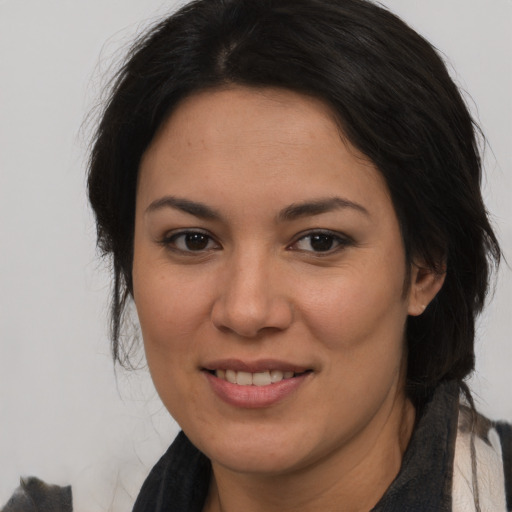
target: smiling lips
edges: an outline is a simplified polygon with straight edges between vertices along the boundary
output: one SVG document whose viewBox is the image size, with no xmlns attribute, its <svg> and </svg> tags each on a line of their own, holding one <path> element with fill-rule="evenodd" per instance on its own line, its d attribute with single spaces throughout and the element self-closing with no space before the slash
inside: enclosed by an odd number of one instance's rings
<svg viewBox="0 0 512 512">
<path fill-rule="evenodd" d="M 263 362 L 253 365 L 247 365 L 237 361 L 235 362 L 222 362 L 208 367 L 217 369 L 205 369 L 204 373 L 215 394 L 225 402 L 233 406 L 241 408 L 261 408 L 273 405 L 290 395 L 311 375 L 313 371 L 281 364 L 281 369 L 275 368 L 280 364 L 275 362 L 267 363 L 266 370 Z"/>
</svg>

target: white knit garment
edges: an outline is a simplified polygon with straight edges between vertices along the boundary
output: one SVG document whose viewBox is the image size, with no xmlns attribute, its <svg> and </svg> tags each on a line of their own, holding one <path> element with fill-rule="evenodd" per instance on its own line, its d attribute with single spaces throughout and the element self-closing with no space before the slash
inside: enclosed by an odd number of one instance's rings
<svg viewBox="0 0 512 512">
<path fill-rule="evenodd" d="M 476 456 L 477 477 L 480 508 L 481 512 L 507 512 L 505 489 L 505 482 L 500 439 L 495 429 L 491 428 L 488 433 L 488 438 L 490 445 L 476 435 L 474 437 Z M 470 432 L 463 432 L 458 428 L 455 451 L 452 496 L 452 512 L 475 512 L 474 493 L 474 486 L 471 461 Z"/>
</svg>

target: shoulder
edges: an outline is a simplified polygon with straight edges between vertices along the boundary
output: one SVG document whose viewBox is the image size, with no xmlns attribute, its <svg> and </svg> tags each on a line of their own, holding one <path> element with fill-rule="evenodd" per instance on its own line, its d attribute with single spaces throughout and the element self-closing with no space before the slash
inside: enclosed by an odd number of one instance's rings
<svg viewBox="0 0 512 512">
<path fill-rule="evenodd" d="M 479 502 L 482 510 L 488 510 L 499 511 L 512 510 L 512 461 L 512 425 L 502 422 L 493 422 L 478 413 L 474 414 L 468 407 L 461 405 L 459 413 L 455 450 L 452 487 L 453 504 L 454 510 L 474 510 L 475 501 Z"/>
</svg>

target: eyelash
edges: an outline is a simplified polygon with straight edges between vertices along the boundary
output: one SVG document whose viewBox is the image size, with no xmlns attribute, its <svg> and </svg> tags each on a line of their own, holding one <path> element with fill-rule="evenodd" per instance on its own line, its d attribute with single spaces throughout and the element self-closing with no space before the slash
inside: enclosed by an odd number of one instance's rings
<svg viewBox="0 0 512 512">
<path fill-rule="evenodd" d="M 326 230 L 313 230 L 301 235 L 291 244 L 286 248 L 290 250 L 305 253 L 310 253 L 319 257 L 331 255 L 353 244 L 353 240 L 344 235 Z M 199 230 L 187 230 L 169 234 L 158 243 L 170 250 L 184 255 L 197 256 L 212 251 L 221 249 L 221 247 L 209 233 Z M 199 248 L 195 250 L 188 247 L 179 247 L 177 242 L 182 238 L 184 244 L 187 244 L 186 236 L 196 236 L 205 237 L 206 244 L 204 248 Z M 316 251 L 297 247 L 299 243 L 309 239 L 310 248 L 314 237 L 318 238 L 320 243 L 325 242 L 330 246 L 323 250 Z M 207 247 L 213 243 L 215 247 Z M 325 240 L 320 240 L 322 236 Z M 331 245 L 335 245 L 334 249 Z"/>
</svg>

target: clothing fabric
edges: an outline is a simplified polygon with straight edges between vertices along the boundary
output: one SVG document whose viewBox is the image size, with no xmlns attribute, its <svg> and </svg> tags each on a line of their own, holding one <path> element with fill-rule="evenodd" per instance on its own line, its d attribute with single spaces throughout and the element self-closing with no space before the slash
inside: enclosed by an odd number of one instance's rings
<svg viewBox="0 0 512 512">
<path fill-rule="evenodd" d="M 61 487 L 56 485 L 50 485 L 35 477 L 20 478 L 20 484 L 4 507 L 0 509 L 0 512 L 72 512 L 72 491 L 70 486 Z"/>
<path fill-rule="evenodd" d="M 418 421 L 403 459 L 399 473 L 392 484 L 371 512 L 476 512 L 474 496 L 478 497 L 481 512 L 499 512 L 512 511 L 512 426 L 505 423 L 493 423 L 480 416 L 473 431 L 468 430 L 470 410 L 459 404 L 459 388 L 456 382 L 448 382 L 440 385 L 426 404 Z M 144 483 L 132 512 L 202 512 L 209 486 L 211 475 L 210 461 L 181 432 L 167 451 L 152 470 Z M 476 460 L 476 475 L 473 470 L 472 459 Z"/>
<path fill-rule="evenodd" d="M 475 434 L 472 438 L 469 428 L 470 422 L 470 410 L 464 407 L 459 411 L 458 428 L 455 450 L 452 489 L 452 507 L 454 512 L 475 511 L 475 495 L 477 496 L 481 511 L 507 511 L 505 483 L 506 479 L 504 459 L 505 450 L 502 449 L 499 431 L 508 427 L 504 424 L 494 425 L 484 417 L 478 416 L 476 422 Z M 477 463 L 474 470 L 472 462 L 472 449 Z M 509 464 L 509 485 L 511 477 Z"/>
</svg>

